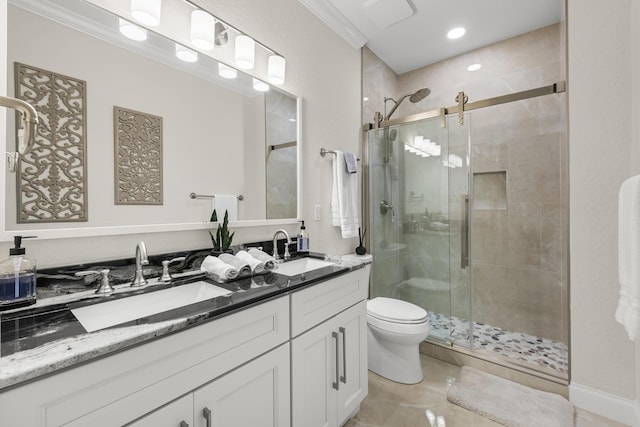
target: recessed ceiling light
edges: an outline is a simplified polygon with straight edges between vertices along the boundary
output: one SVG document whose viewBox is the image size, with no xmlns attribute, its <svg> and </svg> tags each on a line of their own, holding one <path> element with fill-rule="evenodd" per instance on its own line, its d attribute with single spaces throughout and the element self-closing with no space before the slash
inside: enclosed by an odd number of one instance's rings
<svg viewBox="0 0 640 427">
<path fill-rule="evenodd" d="M 475 71 L 479 70 L 482 66 L 481 64 L 477 63 L 475 64 L 469 65 L 467 68 L 468 71 Z"/>
<path fill-rule="evenodd" d="M 465 28 L 461 27 L 451 29 L 447 34 L 448 39 L 457 39 L 461 37 L 465 34 L 466 30 Z"/>
</svg>

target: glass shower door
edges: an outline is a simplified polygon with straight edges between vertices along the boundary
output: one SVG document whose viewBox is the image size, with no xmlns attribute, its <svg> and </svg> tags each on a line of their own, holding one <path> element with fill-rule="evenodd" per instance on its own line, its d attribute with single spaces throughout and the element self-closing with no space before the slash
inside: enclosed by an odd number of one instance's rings
<svg viewBox="0 0 640 427">
<path fill-rule="evenodd" d="M 461 265 L 462 246 L 468 247 L 465 230 L 468 223 L 461 220 L 468 211 L 462 202 L 469 193 L 468 178 L 468 125 L 458 127 L 457 119 L 447 119 L 447 126 L 442 128 L 440 116 L 377 130 L 369 130 L 369 204 L 370 250 L 374 257 L 371 286 L 371 296 L 385 296 L 405 300 L 428 310 L 430 322 L 430 339 L 449 343 L 461 340 L 465 343 L 472 337 L 468 331 L 470 314 L 468 267 Z M 452 300 L 465 297 L 464 301 Z"/>
</svg>

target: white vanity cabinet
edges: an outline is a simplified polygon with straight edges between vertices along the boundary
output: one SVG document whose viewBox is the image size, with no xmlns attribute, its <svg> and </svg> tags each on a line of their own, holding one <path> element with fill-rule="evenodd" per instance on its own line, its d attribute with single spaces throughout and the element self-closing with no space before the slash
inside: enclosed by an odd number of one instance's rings
<svg viewBox="0 0 640 427">
<path fill-rule="evenodd" d="M 285 344 L 227 374 L 220 378 L 126 426 L 129 427 L 205 427 L 218 426 L 241 427 L 290 427 L 290 393 L 289 344 Z"/>
<path fill-rule="evenodd" d="M 295 293 L 291 295 L 292 329 L 291 357 L 292 387 L 292 427 L 329 427 L 342 425 L 355 413 L 368 392 L 367 369 L 366 299 L 370 266 L 361 269 Z"/>
<path fill-rule="evenodd" d="M 118 426 L 141 427 L 269 427 L 340 426 L 355 414 L 367 393 L 366 302 L 370 265 L 361 268 L 193 327 L 153 340 L 24 384 L 0 393 L 0 427 L 111 427 Z M 130 328 L 114 328 L 93 333 L 88 338 L 93 342 L 120 343 L 120 334 L 132 333 Z M 81 338 L 54 344 L 52 351 L 72 351 L 74 346 L 83 344 Z"/>
<path fill-rule="evenodd" d="M 213 386 L 212 380 L 219 379 L 230 388 L 242 389 L 243 385 L 251 382 L 250 375 L 252 363 L 264 359 L 269 365 L 270 351 L 278 347 L 278 355 L 287 354 L 290 328 L 289 297 L 284 296 L 221 318 L 79 366 L 21 386 L 0 394 L 0 426 L 17 427 L 55 427 L 60 426 L 87 427 L 115 427 L 138 421 L 143 425 L 144 416 L 154 417 L 155 410 L 178 415 L 177 420 L 187 422 L 190 427 L 194 425 L 207 426 L 194 416 L 191 424 L 188 418 L 195 410 L 184 412 L 179 409 L 183 396 L 194 395 L 203 385 Z M 276 368 L 279 374 L 289 369 L 288 365 Z M 235 386 L 228 383 L 234 379 L 239 382 Z M 289 404 L 279 398 L 278 404 Z M 282 379 L 288 383 L 288 373 Z M 108 330 L 106 334 L 113 334 L 115 330 Z M 283 425 L 290 425 L 285 418 Z M 253 406 L 247 401 L 247 409 Z"/>
</svg>

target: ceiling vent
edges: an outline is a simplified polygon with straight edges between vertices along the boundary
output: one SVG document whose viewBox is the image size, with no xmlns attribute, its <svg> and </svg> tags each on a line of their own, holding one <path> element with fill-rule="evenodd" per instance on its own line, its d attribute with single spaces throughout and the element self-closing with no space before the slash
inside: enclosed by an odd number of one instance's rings
<svg viewBox="0 0 640 427">
<path fill-rule="evenodd" d="M 407 0 L 368 0 L 363 2 L 363 7 L 365 15 L 380 28 L 387 28 L 413 15 L 414 11 L 413 9 Z"/>
</svg>

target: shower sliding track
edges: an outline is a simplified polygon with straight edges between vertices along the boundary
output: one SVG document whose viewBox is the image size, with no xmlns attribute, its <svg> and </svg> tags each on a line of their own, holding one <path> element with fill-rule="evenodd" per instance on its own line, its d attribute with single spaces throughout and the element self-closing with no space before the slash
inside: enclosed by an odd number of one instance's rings
<svg viewBox="0 0 640 427">
<path fill-rule="evenodd" d="M 444 119 L 446 115 L 457 113 L 461 115 L 465 112 L 488 107 L 541 96 L 565 92 L 566 90 L 566 81 L 561 81 L 549 85 L 510 94 L 495 97 L 469 103 L 467 96 L 464 92 L 460 92 L 456 97 L 458 104 L 448 107 L 389 120 L 382 120 L 364 125 L 364 131 L 389 127 L 395 125 L 404 124 L 416 121 L 437 117 L 441 117 L 442 128 L 444 126 Z M 376 115 L 376 117 L 381 117 L 381 115 Z"/>
</svg>

